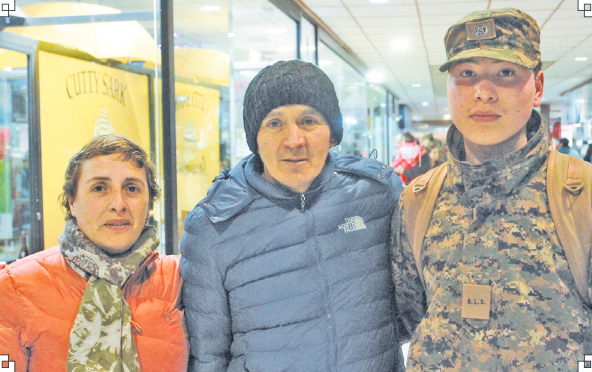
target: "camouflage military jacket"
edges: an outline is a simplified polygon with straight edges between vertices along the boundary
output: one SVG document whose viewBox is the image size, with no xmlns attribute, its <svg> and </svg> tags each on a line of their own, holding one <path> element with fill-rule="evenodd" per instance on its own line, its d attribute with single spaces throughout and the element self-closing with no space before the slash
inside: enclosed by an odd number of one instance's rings
<svg viewBox="0 0 592 372">
<path fill-rule="evenodd" d="M 534 110 L 527 127 L 529 140 L 525 147 L 515 152 L 479 165 L 472 165 L 458 159 L 464 159 L 463 137 L 453 125 L 449 131 L 447 140 L 451 153 L 448 163 L 448 174 L 439 195 L 423 244 L 421 258 L 426 287 L 424 291 L 403 224 L 397 216 L 405 212 L 401 206 L 393 217 L 393 275 L 396 291 L 395 301 L 402 338 L 411 340 L 407 366 L 409 371 L 577 371 L 578 361 L 584 361 L 584 352 L 590 353 L 590 315 L 580 300 L 550 213 L 546 191 L 546 164 L 548 145 L 539 115 Z M 491 303 L 488 320 L 461 317 L 463 283 L 490 286 Z"/>
</svg>

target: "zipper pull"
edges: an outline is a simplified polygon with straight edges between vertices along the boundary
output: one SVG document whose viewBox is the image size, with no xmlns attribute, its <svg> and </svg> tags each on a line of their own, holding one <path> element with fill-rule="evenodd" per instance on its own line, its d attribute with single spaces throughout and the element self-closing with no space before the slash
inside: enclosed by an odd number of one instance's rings
<svg viewBox="0 0 592 372">
<path fill-rule="evenodd" d="M 301 200 L 301 206 L 300 211 L 303 212 L 304 212 L 305 208 L 305 196 L 303 192 L 300 196 Z"/>
<path fill-rule="evenodd" d="M 134 321 L 132 320 L 130 320 L 131 327 L 136 333 L 136 334 L 140 335 L 142 333 L 142 329 L 140 325 Z"/>
</svg>

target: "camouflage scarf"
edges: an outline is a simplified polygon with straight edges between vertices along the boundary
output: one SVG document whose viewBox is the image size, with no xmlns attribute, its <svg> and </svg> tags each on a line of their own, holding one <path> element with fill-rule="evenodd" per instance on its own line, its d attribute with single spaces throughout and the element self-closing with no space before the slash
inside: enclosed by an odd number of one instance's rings
<svg viewBox="0 0 592 372">
<path fill-rule="evenodd" d="M 139 361 L 131 329 L 131 312 L 122 292 L 123 285 L 159 244 L 154 226 L 146 226 L 137 242 L 124 254 L 113 256 L 106 253 L 89 240 L 80 230 L 75 220 L 69 220 L 59 240 L 61 253 L 72 268 L 83 276 L 89 279 L 71 332 L 67 365 L 68 372 L 79 372 L 90 371 L 129 372 L 140 371 Z"/>
</svg>

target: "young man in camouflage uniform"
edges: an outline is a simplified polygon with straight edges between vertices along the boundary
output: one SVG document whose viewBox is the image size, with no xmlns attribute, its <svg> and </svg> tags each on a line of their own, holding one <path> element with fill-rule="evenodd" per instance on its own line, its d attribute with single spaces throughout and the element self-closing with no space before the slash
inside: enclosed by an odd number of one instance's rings
<svg viewBox="0 0 592 372">
<path fill-rule="evenodd" d="M 546 182 L 548 147 L 546 131 L 540 115 L 532 108 L 540 105 L 544 83 L 539 46 L 539 29 L 535 19 L 516 9 L 498 9 L 472 13 L 452 26 L 445 37 L 447 61 L 439 70 L 448 72 L 448 105 L 454 122 L 446 138 L 450 153 L 446 178 L 438 195 L 421 250 L 421 263 L 425 291 L 406 232 L 404 204 L 395 211 L 393 222 L 393 261 L 397 311 L 402 337 L 411 340 L 407 368 L 412 371 L 575 371 L 586 352 L 590 353 L 590 315 L 580 298 L 550 214 Z"/>
</svg>

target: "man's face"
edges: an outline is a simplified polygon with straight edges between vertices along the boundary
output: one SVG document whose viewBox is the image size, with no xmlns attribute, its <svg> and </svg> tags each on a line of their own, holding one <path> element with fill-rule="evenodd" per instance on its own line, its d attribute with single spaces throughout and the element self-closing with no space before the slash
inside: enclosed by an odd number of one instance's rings
<svg viewBox="0 0 592 372">
<path fill-rule="evenodd" d="M 451 116 L 456 126 L 463 135 L 466 142 L 475 146 L 486 146 L 499 145 L 511 139 L 519 138 L 522 145 L 526 143 L 526 125 L 531 114 L 532 108 L 540 105 L 543 91 L 544 77 L 542 71 L 535 77 L 532 70 L 509 62 L 480 57 L 458 62 L 452 65 L 448 72 L 448 99 Z"/>
<path fill-rule="evenodd" d="M 331 137 L 330 128 L 323 116 L 315 109 L 306 105 L 286 105 L 274 109 L 263 119 L 258 133 L 257 140 L 260 156 L 264 165 L 263 177 L 272 182 L 286 187 L 295 192 L 302 193 L 307 190 L 312 182 L 320 173 L 324 166 L 329 149 L 337 144 Z"/>
</svg>

